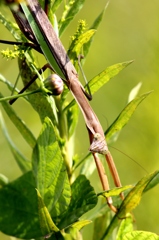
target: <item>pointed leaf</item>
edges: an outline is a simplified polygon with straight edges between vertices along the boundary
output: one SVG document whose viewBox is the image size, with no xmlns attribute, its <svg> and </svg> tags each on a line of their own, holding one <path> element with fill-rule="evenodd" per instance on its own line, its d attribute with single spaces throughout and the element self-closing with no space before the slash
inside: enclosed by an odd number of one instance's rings
<svg viewBox="0 0 159 240">
<path fill-rule="evenodd" d="M 122 219 L 128 216 L 131 211 L 136 208 L 140 201 L 144 190 L 146 187 L 159 173 L 158 171 L 155 172 L 146 176 L 142 178 L 128 194 L 125 198 L 120 207 L 117 213 L 112 220 L 110 224 L 106 230 L 101 240 L 109 239 L 115 227 L 119 226 L 119 219 Z"/>
<path fill-rule="evenodd" d="M 105 11 L 108 5 L 108 2 L 105 7 L 102 11 L 97 17 L 94 21 L 91 27 L 90 28 L 90 29 L 94 29 L 97 30 L 100 25 L 100 24 L 102 21 L 103 17 L 105 13 Z M 93 40 L 95 35 L 93 35 L 91 39 L 86 43 L 84 44 L 83 49 L 84 56 L 86 59 L 86 57 L 88 53 Z"/>
<path fill-rule="evenodd" d="M 113 77 L 117 75 L 122 70 L 134 61 L 129 61 L 127 62 L 119 63 L 111 66 L 107 68 L 95 77 L 89 81 L 89 85 L 92 95 L 96 92 L 105 84 Z"/>
<path fill-rule="evenodd" d="M 80 220 L 71 225 L 71 227 L 75 228 L 79 230 L 80 230 L 85 226 L 93 222 L 89 220 Z"/>
<path fill-rule="evenodd" d="M 38 190 L 37 189 L 38 205 L 39 218 L 41 229 L 43 236 L 49 235 L 51 233 L 58 232 L 59 230 L 56 226 L 51 218 L 50 214 L 44 203 L 42 198 Z"/>
<path fill-rule="evenodd" d="M 63 0 L 55 0 L 51 8 L 54 14 L 55 12 L 58 8 L 60 5 L 62 1 Z"/>
<path fill-rule="evenodd" d="M 141 197 L 145 188 L 159 173 L 157 171 L 141 179 L 135 186 L 128 194 L 125 199 L 122 203 L 120 208 L 117 214 L 119 218 L 121 218 L 125 216 L 127 212 L 128 213 L 132 211 L 132 210 L 136 208 L 139 203 L 141 199 Z"/>
<path fill-rule="evenodd" d="M 97 197 L 92 186 L 91 186 L 89 181 L 88 181 L 84 175 L 79 175 L 76 179 L 71 188 L 72 189 L 72 193 L 71 202 L 67 211 L 64 217 L 61 221 L 59 225 L 59 228 L 64 228 L 69 225 L 73 223 L 78 220 L 78 218 L 91 209 L 96 206 L 97 202 Z"/>
<path fill-rule="evenodd" d="M 126 190 L 127 190 L 133 187 L 132 185 L 128 185 L 120 187 L 105 191 L 98 193 L 97 196 L 101 196 L 100 195 L 105 197 L 118 196 L 118 195 Z"/>
<path fill-rule="evenodd" d="M 133 231 L 131 232 L 130 232 L 124 235 L 123 239 L 121 240 L 135 240 L 133 239 L 138 240 L 159 240 L 159 236 L 156 234 L 151 232 L 141 231 Z"/>
<path fill-rule="evenodd" d="M 3 120 L 1 112 L 0 113 L 0 124 L 2 128 L 2 130 L 7 141 L 11 150 L 18 165 L 22 172 L 24 173 L 30 170 L 31 170 L 31 162 L 22 155 L 22 154 L 16 147 L 12 141 L 7 131 L 6 127 L 4 123 L 4 120 Z"/>
<path fill-rule="evenodd" d="M 9 29 L 8 30 L 17 41 L 20 41 L 21 39 L 20 35 L 19 34 L 18 28 L 14 26 L 16 25 L 12 23 L 14 22 L 12 22 L 6 19 L 6 16 L 3 16 L 1 12 L 0 13 L 0 22 L 7 28 L 5 29 Z"/>
<path fill-rule="evenodd" d="M 112 78 L 114 77 L 122 70 L 130 64 L 133 62 L 131 61 L 127 62 L 125 62 L 113 65 L 107 68 L 95 77 L 88 82 L 89 87 L 92 95 L 100 89 L 105 84 Z M 70 102 L 70 103 L 65 109 L 69 108 L 75 104 L 76 103 L 74 99 Z M 85 85 L 85 89 L 87 88 Z"/>
<path fill-rule="evenodd" d="M 61 153 L 56 136 L 55 132 L 54 127 L 51 122 L 48 118 L 46 118 L 43 125 L 41 132 L 38 138 L 37 143 L 34 149 L 32 158 L 33 162 L 33 169 L 36 179 L 38 189 L 43 199 L 45 204 L 49 211 L 52 217 L 56 217 L 63 213 L 67 208 L 69 204 L 70 200 L 70 188 L 65 165 Z"/>
<path fill-rule="evenodd" d="M 120 130 L 125 126 L 133 114 L 137 107 L 151 92 L 148 92 L 136 98 L 129 103 L 123 110 L 115 120 L 112 124 L 106 131 L 105 133 L 107 141 L 112 142 L 110 141 L 115 141 L 118 135 Z"/>
<path fill-rule="evenodd" d="M 144 190 L 144 192 L 151 190 L 150 189 L 154 187 L 158 184 L 159 184 L 159 173 L 157 174 L 156 175 L 152 180 L 153 181 L 150 181 Z"/>
<path fill-rule="evenodd" d="M 64 20 L 63 18 L 60 24 L 61 26 L 59 30 L 59 35 L 61 36 L 62 34 L 69 24 L 73 19 L 76 15 L 81 9 L 82 8 L 85 1 L 86 0 L 75 0 L 77 1 L 73 1 L 73 3 L 66 15 Z"/>
<path fill-rule="evenodd" d="M 10 183 L 6 185 L 2 188 L 0 190 L 0 231 L 8 235 L 14 236 L 18 238 L 25 239 L 30 239 L 35 238 L 43 236 L 42 235 L 38 219 L 38 212 L 37 195 L 35 189 L 35 181 L 32 172 L 28 172 L 21 177 Z"/>
</svg>

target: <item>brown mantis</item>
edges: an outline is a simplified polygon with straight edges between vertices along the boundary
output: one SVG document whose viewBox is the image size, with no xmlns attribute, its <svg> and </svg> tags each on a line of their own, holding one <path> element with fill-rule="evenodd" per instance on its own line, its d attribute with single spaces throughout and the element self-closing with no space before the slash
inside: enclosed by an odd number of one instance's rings
<svg viewBox="0 0 159 240">
<path fill-rule="evenodd" d="M 105 173 L 104 168 L 98 156 L 98 153 L 104 155 L 108 164 L 116 186 L 121 187 L 119 176 L 112 157 L 108 149 L 105 139 L 104 133 L 101 125 L 97 117 L 86 98 L 88 94 L 86 94 L 84 89 L 78 79 L 78 75 L 76 70 L 69 58 L 61 42 L 57 36 L 43 9 L 40 6 L 37 0 L 27 0 L 28 13 L 29 13 L 28 17 L 32 17 L 34 20 L 40 31 L 44 41 L 45 41 L 57 65 L 60 69 L 65 83 L 71 92 L 79 106 L 83 115 L 88 132 L 89 136 L 90 144 L 89 150 L 91 151 L 95 161 L 101 182 L 104 190 L 109 190 L 109 185 L 107 177 Z M 18 12 L 12 12 L 20 28 L 25 35 L 33 42 L 34 46 L 38 51 L 43 53 L 48 61 L 48 58 L 45 53 L 43 46 L 41 46 L 39 39 L 34 35 L 33 30 L 31 25 L 29 28 L 25 29 L 26 19 L 21 18 Z M 113 206 L 111 197 L 107 197 L 107 202 L 110 208 L 115 212 L 118 210 Z M 27 9 L 25 3 L 21 4 L 23 10 L 26 14 L 25 10 Z M 51 66 L 47 64 L 53 71 L 55 66 L 51 65 Z M 21 91 L 22 93 L 27 87 L 27 86 Z M 121 192 L 121 197 L 123 200 L 123 195 Z M 29 32 L 29 37 L 27 36 Z"/>
</svg>

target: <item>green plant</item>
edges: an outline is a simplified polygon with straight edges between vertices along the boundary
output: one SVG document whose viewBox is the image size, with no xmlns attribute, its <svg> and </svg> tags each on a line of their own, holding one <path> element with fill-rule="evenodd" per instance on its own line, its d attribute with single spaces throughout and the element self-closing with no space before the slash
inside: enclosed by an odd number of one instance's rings
<svg viewBox="0 0 159 240">
<path fill-rule="evenodd" d="M 78 106 L 74 100 L 67 104 L 66 97 L 69 91 L 66 87 L 61 96 L 52 98 L 42 92 L 30 95 L 28 95 L 27 100 L 34 108 L 38 113 L 42 122 L 42 129 L 37 140 L 30 131 L 13 110 L 7 102 L 2 101 L 2 105 L 5 110 L 24 138 L 33 150 L 32 160 L 27 160 L 13 144 L 8 134 L 2 118 L 1 121 L 2 128 L 12 151 L 19 166 L 23 174 L 20 178 L 8 184 L 5 177 L 1 175 L 0 205 L 0 229 L 5 233 L 19 238 L 28 239 L 51 235 L 51 239 L 80 239 L 81 237 L 79 230 L 90 223 L 90 219 L 94 221 L 95 226 L 94 239 L 110 239 L 115 228 L 119 227 L 115 237 L 118 239 L 137 239 L 147 239 L 150 234 L 152 238 L 157 239 L 156 234 L 136 231 L 133 231 L 133 221 L 132 217 L 129 213 L 136 207 L 139 202 L 143 192 L 150 189 L 158 183 L 158 171 L 145 177 L 132 188 L 132 190 L 127 190 L 125 201 L 121 202 L 117 196 L 119 192 L 131 187 L 124 187 L 121 189 L 114 189 L 107 192 L 103 192 L 96 194 L 88 179 L 89 173 L 86 169 L 88 162 L 92 161 L 90 154 L 81 159 L 75 159 L 73 152 L 73 145 L 72 140 L 75 136 L 74 133 L 78 117 Z M 85 31 L 85 23 L 81 20 L 77 31 L 72 39 L 68 53 L 77 68 L 77 63 L 76 58 L 80 53 L 82 47 L 86 59 L 95 31 L 101 22 L 104 10 L 95 20 L 91 30 Z M 3 56 L 13 57 L 18 56 L 18 60 L 21 77 L 24 83 L 28 82 L 33 75 L 37 68 L 34 57 L 31 51 L 22 46 L 13 52 L 3 52 Z M 123 110 L 105 133 L 108 141 L 116 141 L 119 132 L 128 121 L 139 104 L 150 93 L 146 93 L 139 97 L 134 98 Z M 132 62 L 123 62 L 107 68 L 101 73 L 88 82 L 93 95 L 102 86 L 123 69 Z M 76 13 L 75 9 L 79 11 L 83 4 L 80 0 L 73 3 L 71 1 L 65 9 L 64 14 L 65 18 L 62 17 L 59 23 L 59 35 L 63 32 L 73 18 Z M 1 15 L 0 18 L 4 25 L 10 30 L 17 41 L 23 41 L 25 37 L 20 35 L 17 27 Z M 103 200 L 100 196 L 111 196 L 115 196 L 114 200 L 119 209 L 118 213 L 113 216 Z M 85 219 L 80 220 L 80 217 L 94 207 L 94 213 L 89 220 Z M 51 17 L 60 2 L 60 1 L 55 1 L 49 13 Z M 11 89 L 11 84 L 1 75 L 1 81 Z M 34 83 L 29 90 L 31 91 L 36 90 L 38 86 Z M 80 174 L 75 173 L 76 168 L 81 168 Z M 52 25 L 57 26 L 55 18 Z M 108 224 L 107 218 L 111 215 Z"/>
</svg>

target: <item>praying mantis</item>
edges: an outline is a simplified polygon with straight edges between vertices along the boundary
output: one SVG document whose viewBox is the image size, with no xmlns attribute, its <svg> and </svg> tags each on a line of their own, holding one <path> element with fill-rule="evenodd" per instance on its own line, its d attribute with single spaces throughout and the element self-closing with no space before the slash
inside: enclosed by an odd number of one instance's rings
<svg viewBox="0 0 159 240">
<path fill-rule="evenodd" d="M 39 4 L 37 0 L 27 0 L 25 4 L 25 2 L 20 3 L 22 9 L 25 17 L 24 19 L 18 11 L 12 11 L 18 25 L 21 30 L 25 35 L 32 43 L 32 47 L 43 54 L 48 62 L 47 66 L 61 77 L 68 88 L 72 94 L 78 105 L 83 115 L 86 126 L 88 132 L 90 144 L 89 150 L 92 154 L 95 161 L 100 179 L 102 184 L 103 190 L 109 190 L 109 185 L 107 177 L 103 166 L 98 155 L 99 154 L 103 154 L 107 162 L 115 184 L 117 187 L 121 187 L 120 179 L 114 162 L 110 152 L 109 152 L 104 133 L 101 125 L 96 115 L 88 102 L 89 98 L 82 85 L 79 81 L 77 72 L 74 66 L 70 60 L 61 42 L 57 36 L 47 16 L 44 11 Z M 108 205 L 112 211 L 117 212 L 117 208 L 113 205 L 112 198 L 108 196 L 107 201 Z M 46 51 L 46 47 L 51 51 L 49 56 Z M 24 92 L 28 86 L 25 86 L 20 93 Z M 124 198 L 123 193 L 120 194 L 122 199 Z M 37 28 L 39 33 L 40 31 L 40 35 L 36 33 Z M 52 64 L 52 59 L 54 60 L 54 64 Z M 35 79 L 28 84 L 28 85 L 32 83 Z"/>
</svg>

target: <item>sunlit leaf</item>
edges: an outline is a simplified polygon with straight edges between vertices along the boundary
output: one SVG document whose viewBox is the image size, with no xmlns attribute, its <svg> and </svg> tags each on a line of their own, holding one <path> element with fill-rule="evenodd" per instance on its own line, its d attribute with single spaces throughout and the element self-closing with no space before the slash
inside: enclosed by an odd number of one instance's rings
<svg viewBox="0 0 159 240">
<path fill-rule="evenodd" d="M 75 59 L 80 55 L 81 49 L 84 44 L 90 40 L 95 33 L 95 30 L 93 29 L 91 29 L 80 35 L 77 41 L 75 41 L 74 45 L 70 47 L 70 50 L 71 54 L 69 54 L 69 56 L 71 59 Z"/>
<path fill-rule="evenodd" d="M 133 218 L 131 214 L 130 214 L 124 219 L 123 219 L 119 228 L 117 235 L 116 240 L 123 240 L 125 235 L 126 234 L 132 231 L 133 231 Z"/>
<path fill-rule="evenodd" d="M 128 103 L 132 101 L 136 96 L 137 98 L 137 95 L 142 85 L 142 83 L 140 82 L 132 89 L 131 90 L 128 97 Z"/>
<path fill-rule="evenodd" d="M 80 230 L 85 226 L 91 223 L 93 221 L 87 220 L 81 220 L 79 221 L 78 221 L 71 225 L 71 227 L 76 228 L 79 230 Z"/>
<path fill-rule="evenodd" d="M 9 183 L 9 180 L 5 175 L 1 174 L 0 175 L 0 188 Z"/>
<path fill-rule="evenodd" d="M 105 11 L 108 5 L 108 2 L 102 11 L 97 17 L 94 21 L 91 27 L 90 28 L 90 29 L 94 29 L 97 30 L 100 25 L 100 23 L 101 23 L 105 13 Z M 93 35 L 91 39 L 86 43 L 84 44 L 83 48 L 83 52 L 85 59 L 88 53 L 93 40 L 95 35 Z"/>
<path fill-rule="evenodd" d="M 59 33 L 60 37 L 66 28 L 76 15 L 81 9 L 82 8 L 85 1 L 86 0 L 77 0 L 72 2 L 74 3 L 71 5 L 69 10 L 64 18 L 64 20 L 63 18 L 60 24 L 61 27 L 60 28 Z"/>
<path fill-rule="evenodd" d="M 78 218 L 91 209 L 96 206 L 97 202 L 97 197 L 92 186 L 91 186 L 89 181 L 88 181 L 84 175 L 79 175 L 74 182 L 71 187 L 72 191 L 72 195 L 70 204 L 64 217 L 61 221 L 59 225 L 59 228 L 64 228 L 69 225 L 73 223 L 78 220 Z M 83 197 L 84 195 L 84 199 Z"/>
<path fill-rule="evenodd" d="M 145 188 L 159 173 L 159 172 L 155 171 L 157 172 L 148 175 L 141 179 L 135 186 L 128 194 L 125 199 L 122 203 L 120 208 L 117 214 L 119 218 L 121 218 L 125 216 L 127 212 L 128 213 L 132 211 L 132 210 L 136 208 L 139 203 L 141 199 L 141 197 Z"/>
<path fill-rule="evenodd" d="M 62 1 L 63 0 L 55 0 L 53 3 L 52 7 L 51 8 L 53 13 L 55 13 L 55 12 L 58 8 L 60 5 Z"/>
<path fill-rule="evenodd" d="M 63 213 L 68 207 L 70 200 L 70 187 L 69 183 L 65 164 L 60 150 L 55 132 L 54 127 L 51 122 L 47 117 L 44 123 L 40 134 L 38 138 L 37 143 L 34 149 L 32 158 L 33 162 L 33 169 L 35 176 L 37 184 L 37 188 L 41 195 L 44 200 L 44 202 L 50 213 L 52 217 L 56 217 Z"/>
<path fill-rule="evenodd" d="M 113 65 L 107 68 L 95 77 L 91 79 L 88 83 L 90 90 L 92 95 L 96 92 L 107 83 L 110 79 L 114 77 L 122 70 L 130 64 L 132 63 L 132 61 L 128 61 L 128 62 L 121 63 Z M 75 104 L 75 100 L 72 100 L 70 104 L 66 107 L 68 108 L 74 105 Z M 86 85 L 85 88 L 87 88 Z"/>
<path fill-rule="evenodd" d="M 95 77 L 89 81 L 89 86 L 92 94 L 94 94 L 96 92 L 105 84 L 113 77 L 117 75 L 122 70 L 134 61 L 129 61 L 127 62 L 119 63 L 106 68 L 106 69 L 99 74 Z"/>
<path fill-rule="evenodd" d="M 111 142 L 116 140 L 116 139 L 118 135 L 120 130 L 126 125 L 133 114 L 137 107 L 151 92 L 149 92 L 137 97 L 129 103 L 128 104 L 122 111 L 115 120 L 112 124 L 106 131 L 105 133 L 107 141 Z"/>
<path fill-rule="evenodd" d="M 105 197 L 118 196 L 118 195 L 126 190 L 127 190 L 133 187 L 132 185 L 128 185 L 120 187 L 105 191 L 99 193 L 96 195 L 100 196 L 100 195 Z"/>
<path fill-rule="evenodd" d="M 125 198 L 120 207 L 117 213 L 112 220 L 105 232 L 102 238 L 101 238 L 102 240 L 109 239 L 115 227 L 119 226 L 119 219 L 121 219 L 125 218 L 129 216 L 129 212 L 130 214 L 134 208 L 135 209 L 138 205 L 141 199 L 143 192 L 146 187 L 159 173 L 157 170 L 156 172 L 155 172 L 144 177 L 135 185 Z"/>
<path fill-rule="evenodd" d="M 16 25 L 11 22 L 12 21 L 7 20 L 6 16 L 3 16 L 1 12 L 0 13 L 0 21 L 12 35 L 17 41 L 19 40 L 20 42 L 21 38 L 19 32 L 17 31 L 18 29 Z"/>
<path fill-rule="evenodd" d="M 124 235 L 122 239 L 123 240 L 135 240 L 133 239 L 138 240 L 159 240 L 159 236 L 156 234 L 151 232 L 141 231 L 133 231 L 131 232 L 130 232 Z"/>
<path fill-rule="evenodd" d="M 56 226 L 51 218 L 50 214 L 44 203 L 42 198 L 38 190 L 37 189 L 38 205 L 39 218 L 41 229 L 43 236 L 45 236 L 51 233 L 58 232 L 59 230 Z"/>
</svg>

